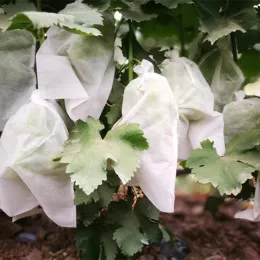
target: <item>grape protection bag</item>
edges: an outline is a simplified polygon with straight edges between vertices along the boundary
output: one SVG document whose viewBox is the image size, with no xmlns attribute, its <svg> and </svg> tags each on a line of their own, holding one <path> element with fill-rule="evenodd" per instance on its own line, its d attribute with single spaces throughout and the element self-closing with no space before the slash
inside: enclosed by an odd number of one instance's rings
<svg viewBox="0 0 260 260">
<path fill-rule="evenodd" d="M 254 128 L 258 124 L 260 123 L 260 99 L 256 97 L 249 98 L 235 101 L 234 101 L 225 106 L 223 111 L 225 126 L 225 139 L 227 143 L 235 136 L 242 134 L 247 131 Z"/>
<path fill-rule="evenodd" d="M 36 79 L 34 71 L 35 51 L 35 40 L 32 34 L 25 30 L 14 30 L 10 31 L 0 32 L 0 103 L 0 131 L 2 131 L 6 122 L 20 107 L 28 102 L 32 93 L 35 89 Z"/>
<path fill-rule="evenodd" d="M 178 113 L 177 106 L 169 85 L 166 79 L 153 71 L 153 65 L 149 61 L 143 60 L 141 65 L 135 67 L 134 71 L 138 74 L 139 77 L 131 81 L 125 89 L 124 94 L 122 110 L 122 119 L 114 126 L 130 123 L 138 123 L 143 131 L 149 143 L 149 149 L 140 154 L 140 158 L 141 162 L 140 167 L 135 174 L 135 181 L 141 188 L 152 203 L 162 212 L 174 212 L 174 194 L 176 173 L 178 145 L 177 130 Z"/>
<path fill-rule="evenodd" d="M 74 34 L 57 27 L 50 28 L 47 33 L 47 38 L 42 45 L 37 54 L 36 59 L 37 63 L 38 81 L 39 90 L 43 98 L 48 99 L 64 99 L 67 113 L 73 121 L 80 119 L 85 121 L 89 115 L 98 119 L 106 103 L 112 87 L 115 72 L 114 59 L 114 29 L 113 20 L 110 16 L 105 22 L 104 27 L 100 27 L 103 35 L 98 37 L 92 36 L 83 36 Z"/>
<path fill-rule="evenodd" d="M 64 227 L 76 227 L 76 209 L 74 203 L 74 195 L 73 184 L 70 179 L 69 175 L 65 173 L 65 165 L 58 162 L 52 161 L 55 157 L 59 156 L 64 143 L 68 137 L 68 131 L 65 123 L 66 119 L 59 106 L 54 102 L 50 102 L 42 99 L 39 94 L 39 90 L 35 90 L 32 95 L 30 103 L 24 105 L 9 119 L 4 128 L 0 141 L 0 208 L 8 215 L 14 217 L 14 220 L 37 212 L 37 206 L 40 205 L 48 217 L 57 224 Z"/>
<path fill-rule="evenodd" d="M 215 101 L 215 108 L 221 112 L 224 106 L 234 100 L 234 93 L 241 88 L 241 86 L 244 81 L 244 77 L 243 73 L 239 67 L 233 59 L 232 54 L 227 47 L 225 43 L 221 43 L 219 47 L 221 49 L 216 49 L 205 55 L 200 62 L 199 66 L 202 72 L 205 76 L 209 84 L 214 95 Z"/>
<path fill-rule="evenodd" d="M 254 199 L 254 203 L 253 208 L 250 208 L 242 211 L 235 214 L 235 218 L 244 219 L 257 222 L 260 222 L 260 174 L 258 173 L 257 181 L 256 186 Z"/>
<path fill-rule="evenodd" d="M 214 111 L 214 98 L 209 86 L 196 64 L 187 58 L 179 57 L 176 51 L 171 51 L 165 54 L 168 58 L 162 64 L 162 74 L 168 81 L 174 96 L 177 102 L 179 113 L 178 131 L 179 135 L 179 159 L 187 159 L 193 149 L 199 148 L 201 142 L 207 139 L 214 141 L 214 145 L 219 155 L 223 155 L 225 151 L 224 136 L 224 123 L 222 114 Z"/>
</svg>

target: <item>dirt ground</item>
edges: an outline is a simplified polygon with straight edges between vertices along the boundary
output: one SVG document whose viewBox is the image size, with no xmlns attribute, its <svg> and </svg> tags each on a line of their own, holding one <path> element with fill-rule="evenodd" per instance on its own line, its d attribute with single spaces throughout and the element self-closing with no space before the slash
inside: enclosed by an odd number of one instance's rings
<svg viewBox="0 0 260 260">
<path fill-rule="evenodd" d="M 210 212 L 204 211 L 205 197 L 189 197 L 177 196 L 176 201 L 176 210 L 174 214 L 163 214 L 161 218 L 163 224 L 171 229 L 175 235 L 182 239 L 187 244 L 191 251 L 184 260 L 260 260 L 260 223 L 253 223 L 246 221 L 233 218 L 234 213 L 239 210 L 238 203 L 234 200 L 228 201 L 223 204 L 214 218 Z M 21 260 L 77 260 L 78 258 L 74 245 L 73 230 L 59 228 L 44 217 L 40 215 L 29 218 L 13 223 L 4 213 L 0 212 L 0 260 L 18 259 Z M 157 255 L 155 258 L 152 253 L 148 253 L 140 259 L 144 260 L 163 259 Z"/>
</svg>

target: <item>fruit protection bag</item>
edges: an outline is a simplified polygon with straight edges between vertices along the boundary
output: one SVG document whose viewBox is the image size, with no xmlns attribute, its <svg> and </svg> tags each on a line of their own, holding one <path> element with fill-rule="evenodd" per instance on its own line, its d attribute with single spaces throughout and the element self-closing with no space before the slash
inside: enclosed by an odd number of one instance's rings
<svg viewBox="0 0 260 260">
<path fill-rule="evenodd" d="M 188 59 L 183 57 L 178 57 L 177 51 L 171 51 L 165 54 L 167 58 L 162 64 L 162 74 L 168 81 L 174 96 L 177 102 L 179 113 L 178 131 L 179 135 L 179 160 L 187 159 L 193 149 L 199 148 L 201 142 L 207 139 L 214 141 L 214 145 L 219 155 L 223 155 L 225 151 L 224 138 L 224 123 L 222 114 L 214 111 L 214 98 L 210 88 L 196 64 Z"/>
<path fill-rule="evenodd" d="M 223 111 L 225 126 L 225 140 L 227 143 L 234 137 L 252 129 L 258 124 L 260 123 L 260 99 L 256 97 L 251 98 L 238 100 L 232 102 L 225 106 Z"/>
<path fill-rule="evenodd" d="M 59 155 L 62 149 L 64 143 L 68 137 L 68 131 L 64 121 L 65 117 L 60 108 L 55 102 L 50 102 L 42 99 L 39 95 L 39 91 L 35 90 L 32 95 L 30 102 L 24 105 L 9 119 L 4 128 L 0 141 L 0 208 L 8 215 L 17 219 L 37 212 L 37 206 L 40 205 L 48 217 L 57 224 L 64 227 L 76 227 L 76 209 L 74 205 L 74 195 L 73 184 L 70 179 L 69 175 L 65 173 L 65 165 L 52 160 Z"/>
<path fill-rule="evenodd" d="M 73 121 L 80 119 L 85 121 L 89 115 L 98 119 L 106 103 L 112 87 L 115 72 L 114 59 L 114 27 L 112 19 L 106 19 L 104 25 L 101 29 L 103 36 L 91 36 L 87 37 L 71 33 L 63 29 L 56 27 L 50 28 L 47 33 L 47 38 L 39 50 L 36 57 L 37 61 L 38 83 L 40 93 L 43 98 L 48 99 L 64 99 L 67 113 Z"/>
<path fill-rule="evenodd" d="M 254 203 L 253 208 L 250 208 L 242 211 L 235 214 L 235 218 L 245 219 L 251 221 L 260 222 L 260 174 L 258 173 L 257 181 L 256 186 L 255 194 L 254 199 Z"/>
<path fill-rule="evenodd" d="M 138 78 L 131 81 L 125 89 L 124 94 L 122 110 L 122 119 L 114 126 L 130 123 L 138 123 L 143 131 L 149 143 L 149 149 L 141 153 L 140 158 L 141 162 L 140 167 L 135 174 L 135 181 L 141 188 L 152 203 L 162 212 L 174 212 L 174 196 L 177 161 L 178 145 L 177 131 L 178 113 L 176 102 L 169 85 L 166 79 L 161 75 L 154 73 L 153 66 L 149 61 L 143 60 L 141 65 L 135 67 L 134 71 L 138 74 Z"/>
<path fill-rule="evenodd" d="M 233 59 L 232 54 L 228 49 L 224 43 L 218 47 L 221 48 L 212 51 L 202 58 L 199 64 L 200 69 L 205 76 L 207 81 L 211 87 L 215 100 L 215 109 L 220 112 L 222 111 L 225 105 L 231 102 L 235 99 L 234 93 L 241 88 L 241 86 L 244 81 L 244 77 L 243 73 Z"/>
<path fill-rule="evenodd" d="M 20 107 L 28 102 L 32 93 L 35 89 L 36 79 L 34 71 L 35 53 L 35 40 L 33 36 L 30 32 L 23 30 L 13 30 L 11 31 L 0 32 L 0 103 L 0 131 L 2 131 L 6 122 Z"/>
</svg>

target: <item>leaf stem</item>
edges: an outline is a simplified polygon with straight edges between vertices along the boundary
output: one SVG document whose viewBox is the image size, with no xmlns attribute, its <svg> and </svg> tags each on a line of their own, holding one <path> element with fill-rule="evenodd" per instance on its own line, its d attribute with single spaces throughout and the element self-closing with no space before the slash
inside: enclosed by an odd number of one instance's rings
<svg viewBox="0 0 260 260">
<path fill-rule="evenodd" d="M 37 0 L 37 6 L 36 7 L 38 12 L 42 11 L 41 10 L 41 0 Z"/>
<path fill-rule="evenodd" d="M 232 52 L 234 61 L 237 63 L 238 62 L 238 58 L 237 45 L 235 36 L 233 32 L 230 34 L 231 44 Z"/>
<path fill-rule="evenodd" d="M 185 43 L 184 36 L 183 23 L 183 19 L 182 8 L 180 4 L 179 24 L 179 34 L 181 46 L 181 56 L 185 56 Z"/>
<path fill-rule="evenodd" d="M 128 60 L 129 64 L 128 69 L 128 78 L 129 82 L 133 80 L 133 34 L 132 27 L 130 19 L 128 22 L 129 26 L 129 45 Z"/>
<path fill-rule="evenodd" d="M 45 35 L 44 29 L 42 28 L 40 29 L 38 29 L 37 34 L 40 45 L 42 44 L 45 38 L 44 33 Z M 36 7 L 38 12 L 41 12 L 41 0 L 37 0 Z"/>
<path fill-rule="evenodd" d="M 115 38 L 116 38 L 119 30 L 121 26 L 124 21 L 123 17 L 118 23 L 115 29 Z"/>
</svg>

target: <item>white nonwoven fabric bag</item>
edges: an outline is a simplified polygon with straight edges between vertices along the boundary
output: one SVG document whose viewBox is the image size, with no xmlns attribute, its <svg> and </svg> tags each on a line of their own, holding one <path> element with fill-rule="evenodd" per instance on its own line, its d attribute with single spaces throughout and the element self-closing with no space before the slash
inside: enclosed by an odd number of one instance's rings
<svg viewBox="0 0 260 260">
<path fill-rule="evenodd" d="M 88 37 L 74 34 L 57 27 L 50 28 L 47 33 L 47 38 L 37 53 L 37 61 L 38 83 L 40 93 L 43 98 L 48 99 L 65 99 L 66 110 L 71 119 L 75 121 L 79 119 L 86 120 L 89 115 L 97 119 L 99 118 L 111 91 L 115 72 L 114 59 L 114 30 L 113 19 L 109 18 L 104 20 L 104 25 L 101 29 L 103 36 L 96 37 L 92 36 Z"/>
<path fill-rule="evenodd" d="M 254 128 L 258 124 L 260 123 L 260 99 L 255 97 L 256 98 L 251 98 L 234 101 L 225 106 L 223 111 L 225 126 L 225 140 L 227 143 L 235 136 L 240 135 L 247 131 Z"/>
<path fill-rule="evenodd" d="M 76 209 L 74 205 L 74 195 L 73 184 L 70 179 L 69 175 L 65 173 L 65 165 L 58 162 L 52 161 L 55 157 L 59 156 L 64 143 L 68 137 L 68 131 L 63 119 L 62 111 L 56 103 L 43 100 L 39 95 L 38 90 L 35 90 L 32 95 L 31 100 L 28 104 L 22 106 L 7 122 L 3 131 L 0 141 L 0 208 L 8 215 L 14 217 L 15 220 L 27 215 L 30 215 L 37 211 L 35 208 L 40 205 L 48 217 L 57 224 L 64 227 L 76 227 Z"/>
<path fill-rule="evenodd" d="M 235 214 L 235 218 L 245 219 L 251 221 L 260 222 L 260 174 L 258 173 L 257 181 L 256 186 L 254 199 L 254 203 L 253 208 L 250 208 L 243 211 L 239 212 Z"/>
<path fill-rule="evenodd" d="M 162 74 L 168 81 L 174 96 L 177 102 L 179 113 L 178 131 L 179 135 L 179 159 L 183 160 L 188 158 L 192 150 L 200 147 L 201 142 L 207 139 L 214 141 L 214 145 L 219 155 L 223 155 L 225 151 L 224 136 L 224 122 L 222 114 L 214 111 L 214 98 L 209 86 L 196 64 L 185 57 L 179 57 L 177 51 L 171 51 L 165 54 L 168 58 L 162 64 Z"/>
<path fill-rule="evenodd" d="M 178 151 L 177 125 L 178 117 L 178 113 L 177 106 L 169 85 L 166 79 L 153 71 L 153 65 L 149 61 L 143 60 L 141 65 L 135 67 L 135 72 L 140 76 L 131 81 L 125 89 L 122 110 L 122 119 L 114 126 L 130 123 L 138 123 L 143 131 L 149 143 L 149 149 L 141 153 L 140 158 L 141 162 L 140 167 L 135 174 L 135 180 L 152 203 L 162 212 L 174 212 L 174 196 Z"/>
<path fill-rule="evenodd" d="M 10 31 L 0 32 L 0 131 L 2 131 L 6 122 L 20 107 L 28 102 L 33 91 L 35 89 L 36 79 L 34 71 L 35 53 L 35 40 L 33 36 L 30 32 L 21 30 L 14 30 Z"/>
<path fill-rule="evenodd" d="M 219 46 L 220 50 L 214 50 L 209 53 L 203 57 L 199 64 L 199 66 L 206 78 L 211 87 L 215 100 L 215 109 L 221 112 L 225 105 L 231 102 L 235 99 L 234 94 L 237 91 L 241 88 L 241 86 L 245 79 L 242 71 L 234 61 L 232 55 L 230 51 L 224 43 Z"/>
</svg>

